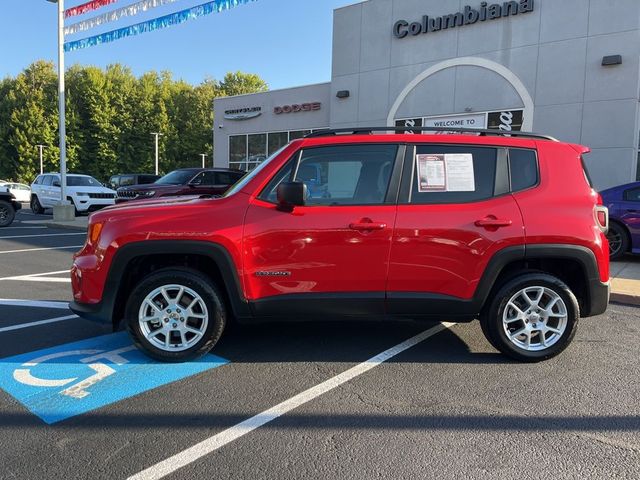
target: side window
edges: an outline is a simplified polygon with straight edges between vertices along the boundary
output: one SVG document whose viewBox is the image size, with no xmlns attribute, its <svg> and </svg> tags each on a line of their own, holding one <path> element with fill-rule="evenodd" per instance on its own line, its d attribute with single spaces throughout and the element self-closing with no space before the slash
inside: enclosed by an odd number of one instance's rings
<svg viewBox="0 0 640 480">
<path fill-rule="evenodd" d="M 480 201 L 491 198 L 494 193 L 498 152 L 497 148 L 473 147 L 461 145 L 417 145 L 415 154 L 412 159 L 412 174 L 409 202 L 413 204 L 441 204 L 464 203 Z"/>
<path fill-rule="evenodd" d="M 538 166 L 536 152 L 532 150 L 520 149 L 509 149 L 509 155 L 511 182 L 511 192 L 517 192 L 535 186 L 538 182 L 539 175 L 538 170 Z"/>
<path fill-rule="evenodd" d="M 630 189 L 625 191 L 623 195 L 623 197 L 625 201 L 634 202 L 640 202 L 640 187 L 638 188 Z"/>
<path fill-rule="evenodd" d="M 43 180 L 42 183 L 42 184 L 46 186 L 50 186 L 52 185 L 53 177 L 52 175 L 45 175 Z"/>
<path fill-rule="evenodd" d="M 229 172 L 216 172 L 215 175 L 216 181 L 215 179 L 215 184 L 218 185 L 230 185 L 234 183 L 237 179 L 235 175 Z"/>
<path fill-rule="evenodd" d="M 206 186 L 212 186 L 216 184 L 216 181 L 215 172 L 209 171 L 204 171 L 206 172 L 202 172 L 201 176 L 198 178 L 201 178 L 201 185 Z"/>
<path fill-rule="evenodd" d="M 397 145 L 350 145 L 319 147 L 302 151 L 286 164 L 269 183 L 261 195 L 262 199 L 272 202 L 276 202 L 277 187 L 281 182 L 289 180 L 306 183 L 308 195 L 305 205 L 312 206 L 327 205 L 331 206 L 346 205 L 368 205 L 384 203 L 397 151 Z"/>
</svg>

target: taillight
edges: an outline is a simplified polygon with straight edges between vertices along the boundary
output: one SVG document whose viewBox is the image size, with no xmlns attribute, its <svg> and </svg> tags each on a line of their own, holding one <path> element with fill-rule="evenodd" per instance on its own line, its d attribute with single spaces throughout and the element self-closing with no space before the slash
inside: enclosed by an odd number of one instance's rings
<svg viewBox="0 0 640 480">
<path fill-rule="evenodd" d="M 598 223 L 599 228 L 605 233 L 607 233 L 609 226 L 609 219 L 608 208 L 598 204 L 595 208 L 595 213 L 596 219 Z"/>
</svg>

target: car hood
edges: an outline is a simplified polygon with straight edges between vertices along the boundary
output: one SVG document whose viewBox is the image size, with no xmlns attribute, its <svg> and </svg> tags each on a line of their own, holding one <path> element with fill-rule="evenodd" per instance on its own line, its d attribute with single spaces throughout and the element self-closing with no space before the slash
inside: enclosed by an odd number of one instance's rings
<svg viewBox="0 0 640 480">
<path fill-rule="evenodd" d="M 73 192 L 99 193 L 109 193 L 114 194 L 117 193 L 113 190 L 105 187 L 83 186 L 67 186 L 67 190 Z"/>
<path fill-rule="evenodd" d="M 102 210 L 103 212 L 112 211 L 125 211 L 130 212 L 149 209 L 153 209 L 160 207 L 182 206 L 195 204 L 200 202 L 204 198 L 210 199 L 212 197 L 208 195 L 191 195 L 187 196 L 159 197 L 146 200 L 137 200 L 134 202 L 127 202 L 110 206 Z"/>
<path fill-rule="evenodd" d="M 138 192 L 151 191 L 155 191 L 162 190 L 160 191 L 178 189 L 184 187 L 184 185 L 180 185 L 158 184 L 153 183 L 151 184 L 145 184 L 125 186 L 118 188 L 118 191 L 133 191 Z"/>
</svg>

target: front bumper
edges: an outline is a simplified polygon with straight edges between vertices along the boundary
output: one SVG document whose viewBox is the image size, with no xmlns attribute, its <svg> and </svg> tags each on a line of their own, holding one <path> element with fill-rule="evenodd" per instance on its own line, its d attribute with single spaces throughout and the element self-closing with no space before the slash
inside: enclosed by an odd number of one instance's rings
<svg viewBox="0 0 640 480">
<path fill-rule="evenodd" d="M 69 309 L 75 314 L 82 318 L 103 324 L 112 324 L 111 313 L 112 309 L 108 307 L 102 302 L 94 304 L 89 304 L 72 301 L 69 305 Z"/>
<path fill-rule="evenodd" d="M 21 210 L 22 209 L 22 205 L 21 202 L 17 201 L 12 201 L 12 205 L 15 211 Z"/>
</svg>

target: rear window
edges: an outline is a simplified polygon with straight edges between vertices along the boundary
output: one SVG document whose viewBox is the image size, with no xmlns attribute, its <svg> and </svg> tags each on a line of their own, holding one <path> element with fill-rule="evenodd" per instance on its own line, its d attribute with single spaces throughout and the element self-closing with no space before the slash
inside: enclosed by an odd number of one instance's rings
<svg viewBox="0 0 640 480">
<path fill-rule="evenodd" d="M 592 188 L 593 188 L 593 183 L 587 167 L 585 161 L 584 156 L 581 156 L 581 162 L 585 179 L 588 185 Z"/>
<path fill-rule="evenodd" d="M 538 170 L 537 156 L 534 150 L 516 149 L 509 149 L 510 172 L 511 180 L 511 192 L 518 192 L 530 188 L 536 185 L 539 177 Z"/>
<path fill-rule="evenodd" d="M 640 202 L 640 187 L 636 188 L 630 189 L 624 192 L 624 197 L 623 197 L 625 201 L 634 202 Z"/>
</svg>

